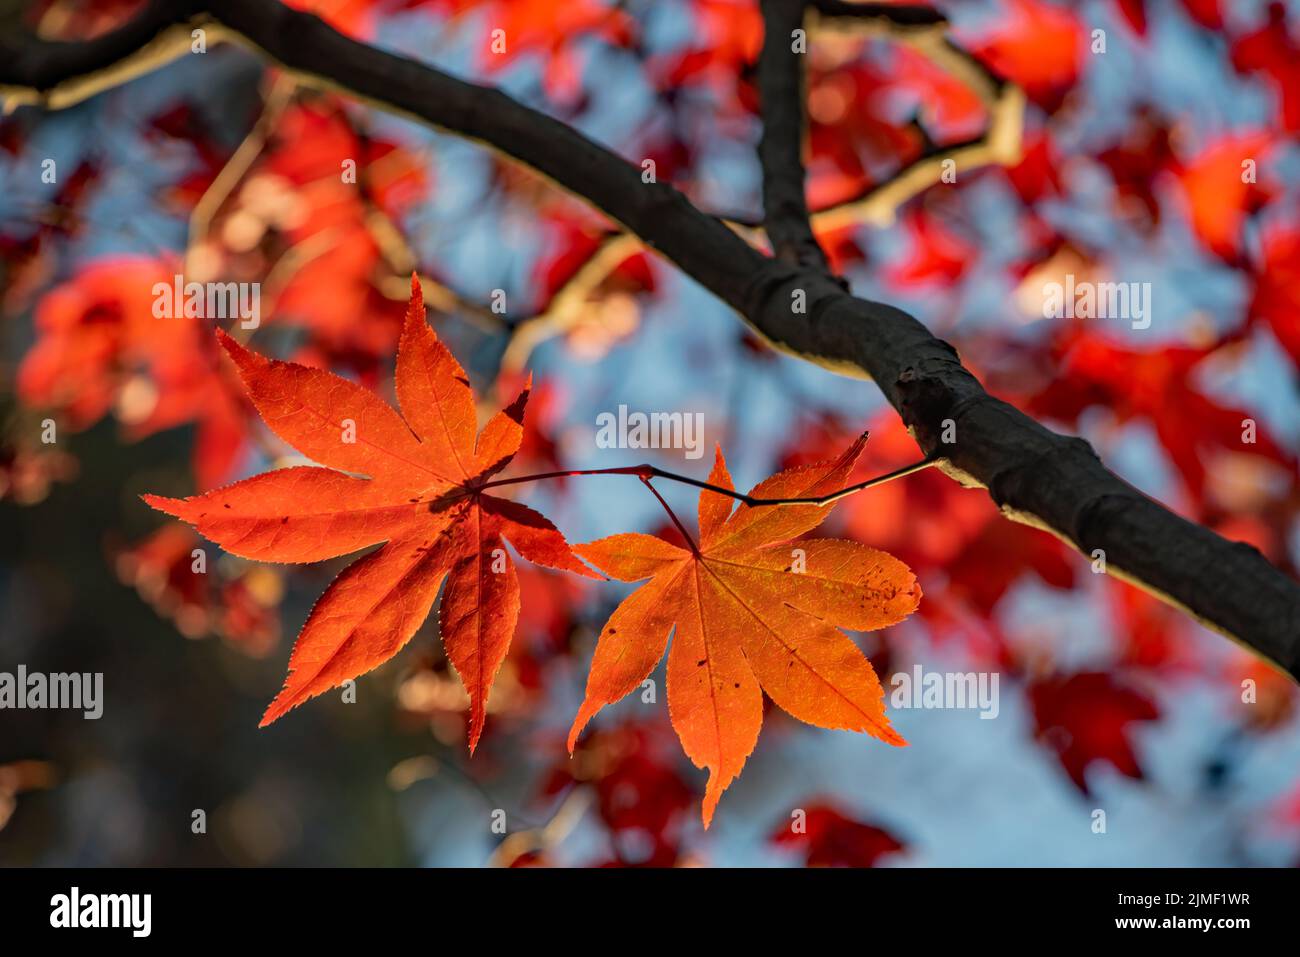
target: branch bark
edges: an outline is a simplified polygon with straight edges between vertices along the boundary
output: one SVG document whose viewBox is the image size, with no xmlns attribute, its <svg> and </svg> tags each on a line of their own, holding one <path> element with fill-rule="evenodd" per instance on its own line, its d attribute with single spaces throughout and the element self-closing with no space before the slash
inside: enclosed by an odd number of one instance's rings
<svg viewBox="0 0 1300 957">
<path fill-rule="evenodd" d="M 888 3 L 849 2 L 845 0 L 811 0 L 806 5 L 815 8 L 823 17 L 861 20 L 875 20 L 888 23 L 894 26 L 915 27 L 927 27 L 947 23 L 946 17 L 934 8 Z"/>
<path fill-rule="evenodd" d="M 116 29 L 89 40 L 77 42 L 51 41 L 25 35 L 0 36 L 0 90 L 7 112 L 22 104 L 38 105 L 50 109 L 62 109 L 149 72 L 187 53 L 191 43 L 191 20 L 198 16 L 202 6 L 189 0 L 151 0 L 135 17 Z"/>
<path fill-rule="evenodd" d="M 917 320 L 893 306 L 854 297 L 819 269 L 765 257 L 718 220 L 703 214 L 668 183 L 642 183 L 639 168 L 563 123 L 520 104 L 493 87 L 475 84 L 343 36 L 312 15 L 262 0 L 209 0 L 204 9 L 213 23 L 313 82 L 354 95 L 393 112 L 478 140 L 540 172 L 611 216 L 735 309 L 765 338 L 785 351 L 844 374 L 871 377 L 902 416 L 927 456 L 942 455 L 944 471 L 963 484 L 983 486 L 1008 517 L 1051 531 L 1086 554 L 1104 550 L 1107 567 L 1236 639 L 1300 678 L 1300 588 L 1249 545 L 1231 542 L 1174 514 L 1107 470 L 1085 440 L 1055 433 L 984 390 L 948 344 L 936 338 Z M 0 85 L 9 96 L 54 105 L 49 90 L 74 90 L 88 67 L 101 77 L 126 62 L 138 67 L 130 42 L 159 36 L 157 20 L 95 40 L 93 51 L 67 44 L 29 43 L 18 56 L 8 43 L 0 51 Z M 796 289 L 806 293 L 807 314 L 796 314 L 790 306 Z M 172 3 L 169 22 L 180 22 L 187 3 Z M 955 425 L 955 443 L 942 443 L 945 422 Z"/>
<path fill-rule="evenodd" d="M 787 263 L 828 270 L 827 260 L 813 233 L 805 193 L 805 174 L 802 156 L 805 128 L 802 106 L 804 100 L 802 59 L 807 48 L 806 32 L 803 36 L 803 52 L 794 50 L 795 33 L 802 30 L 805 0 L 759 0 L 765 30 L 758 66 L 758 90 L 763 113 L 763 127 L 758 152 L 763 174 L 764 225 L 776 259 Z"/>
</svg>

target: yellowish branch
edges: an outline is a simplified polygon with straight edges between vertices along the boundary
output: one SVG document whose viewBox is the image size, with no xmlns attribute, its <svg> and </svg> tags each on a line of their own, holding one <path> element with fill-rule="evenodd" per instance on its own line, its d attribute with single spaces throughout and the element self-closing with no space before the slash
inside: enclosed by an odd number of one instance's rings
<svg viewBox="0 0 1300 957">
<path fill-rule="evenodd" d="M 184 272 L 191 272 L 196 247 L 207 237 L 212 221 L 261 153 L 272 129 L 293 97 L 297 84 L 290 74 L 279 74 L 268 93 L 258 120 L 204 192 L 191 212 L 188 229 L 188 241 Z"/>
</svg>

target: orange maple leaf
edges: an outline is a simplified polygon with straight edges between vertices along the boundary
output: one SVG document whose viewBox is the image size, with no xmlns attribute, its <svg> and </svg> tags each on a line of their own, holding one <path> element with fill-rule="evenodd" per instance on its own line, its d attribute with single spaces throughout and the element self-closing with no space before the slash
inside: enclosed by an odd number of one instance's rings
<svg viewBox="0 0 1300 957">
<path fill-rule="evenodd" d="M 144 495 L 149 505 L 185 521 L 232 554 L 259 561 L 315 562 L 385 543 L 344 570 L 316 603 L 294 646 L 284 687 L 266 711 L 260 726 L 268 725 L 299 704 L 375 668 L 400 650 L 424 622 L 445 578 L 440 616 L 443 643 L 471 699 L 469 746 L 472 753 L 482 732 L 490 686 L 507 653 L 520 610 L 518 579 L 502 538 L 533 563 L 598 578 L 577 559 L 559 531 L 544 516 L 521 504 L 482 492 L 484 483 L 508 464 L 523 440 L 522 421 L 530 384 L 477 434 L 476 404 L 464 370 L 426 322 L 420 286 L 414 278 L 396 363 L 395 386 L 401 414 L 365 388 L 329 372 L 265 358 L 218 331 L 260 415 L 275 434 L 323 467 L 293 467 L 271 471 L 186 500 Z"/>
<path fill-rule="evenodd" d="M 706 829 L 723 791 L 739 773 L 758 738 L 763 713 L 762 690 L 792 716 L 816 726 L 865 732 L 897 746 L 906 743 L 891 727 L 884 710 L 882 686 L 865 654 L 835 626 L 870 631 L 897 623 L 918 607 L 921 591 L 910 569 L 893 556 L 854 542 L 831 539 L 795 539 L 820 525 L 831 509 L 820 505 L 739 505 L 720 492 L 705 490 L 699 498 L 699 545 L 691 551 L 646 534 L 619 534 L 573 548 L 575 552 L 614 577 L 626 581 L 651 580 L 618 605 L 599 637 L 583 703 L 568 738 L 569 751 L 594 713 L 637 689 L 664 655 L 670 631 L 675 631 L 667 666 L 669 716 L 688 757 L 710 773 L 702 810 Z M 839 490 L 862 452 L 865 435 L 837 460 L 788 469 L 761 482 L 750 494 L 759 498 L 813 498 Z M 734 487 L 719 448 L 709 483 L 728 490 Z"/>
</svg>

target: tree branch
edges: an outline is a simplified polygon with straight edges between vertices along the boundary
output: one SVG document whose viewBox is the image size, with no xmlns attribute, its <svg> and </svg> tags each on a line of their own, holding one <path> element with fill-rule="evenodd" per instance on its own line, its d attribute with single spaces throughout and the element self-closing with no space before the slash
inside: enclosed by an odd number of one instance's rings
<svg viewBox="0 0 1300 957">
<path fill-rule="evenodd" d="M 939 11 L 928 7 L 890 3 L 848 2 L 844 0 L 809 0 L 809 5 L 817 10 L 820 15 L 826 18 L 841 18 L 859 21 L 877 21 L 900 27 L 930 27 L 947 24 L 947 18 Z"/>
<path fill-rule="evenodd" d="M 808 40 L 825 33 L 856 32 L 881 35 L 910 46 L 971 89 L 986 105 L 990 121 L 982 135 L 954 143 L 933 144 L 895 173 L 858 194 L 810 214 L 814 235 L 860 224 L 892 225 L 902 204 L 942 180 L 949 160 L 952 172 L 960 173 L 991 164 L 1009 164 L 1019 161 L 1025 97 L 1016 85 L 1002 81 L 973 56 L 950 43 L 942 32 L 946 21 L 936 11 L 890 4 L 842 4 L 851 15 L 815 14 Z M 616 268 L 644 247 L 634 233 L 611 230 L 538 314 L 523 319 L 494 314 L 426 276 L 421 276 L 427 303 L 445 313 L 454 311 L 506 334 L 507 342 L 499 367 L 508 374 L 521 371 L 538 345 L 567 331 L 582 320 L 594 291 Z M 750 243 L 761 246 L 768 236 L 760 218 L 732 214 L 720 217 Z M 410 290 L 405 275 L 417 266 L 408 252 L 392 278 L 381 283 L 381 291 L 390 298 L 404 301 Z M 386 222 L 380 238 L 385 250 L 403 244 L 395 226 Z M 826 4 L 827 12 L 839 9 L 835 4 Z M 794 102 L 802 110 L 802 97 Z"/>
<path fill-rule="evenodd" d="M 976 93 L 988 110 L 988 125 L 982 135 L 960 142 L 932 146 L 887 180 L 871 188 L 866 194 L 814 212 L 812 219 L 815 230 L 823 232 L 862 222 L 886 226 L 894 222 L 897 210 L 912 197 L 942 180 L 945 162 L 951 159 L 953 172 L 960 173 L 989 164 L 1012 164 L 1020 160 L 1024 110 L 1027 102 L 1023 90 L 991 73 L 979 60 L 952 44 L 944 34 L 942 26 L 900 27 L 891 24 L 886 28 L 891 39 L 907 44 Z M 855 28 L 879 33 L 879 21 L 838 18 L 828 21 L 823 17 L 813 22 L 819 33 L 829 21 L 838 31 Z"/>
<path fill-rule="evenodd" d="M 23 104 L 39 105 L 51 109 L 62 109 L 154 70 L 189 51 L 192 40 L 191 34 L 203 6 L 188 0 L 152 0 L 135 17 L 118 28 L 93 39 L 79 42 L 50 41 L 27 35 L 6 35 L 0 38 L 0 95 L 4 98 L 6 113 Z M 209 36 L 209 44 L 219 38 Z"/>
<path fill-rule="evenodd" d="M 803 58 L 807 49 L 806 33 L 801 51 L 794 50 L 795 30 L 802 30 L 805 0 L 759 0 L 765 29 L 757 72 L 763 123 L 758 153 L 763 173 L 764 225 L 776 258 L 784 262 L 829 271 L 828 262 L 812 231 L 805 193 L 805 176 L 802 154 L 805 136 L 803 74 Z"/>
<path fill-rule="evenodd" d="M 1051 531 L 1087 554 L 1102 550 L 1108 567 L 1300 676 L 1300 587 L 1267 562 L 1255 548 L 1227 540 L 1172 513 L 1107 470 L 1086 441 L 1054 433 L 1005 402 L 990 396 L 961 364 L 954 349 L 900 309 L 851 296 L 821 272 L 764 257 L 721 222 L 700 212 L 670 184 L 641 182 L 640 169 L 561 122 L 526 107 L 493 88 L 454 79 L 441 71 L 346 38 L 312 15 L 260 0 L 209 0 L 208 13 L 253 46 L 314 82 L 353 94 L 383 108 L 478 140 L 536 169 L 618 221 L 743 315 L 761 335 L 782 349 L 839 372 L 873 378 L 909 426 L 926 454 L 945 457 L 939 467 L 964 484 L 984 486 L 1008 517 Z M 75 83 L 88 62 L 103 71 L 110 44 L 127 28 L 96 41 L 95 57 L 58 45 L 41 44 L 27 57 L 0 57 L 0 85 L 38 91 Z M 806 293 L 807 315 L 791 311 L 793 291 Z M 955 443 L 942 443 L 945 422 L 955 427 Z M 137 35 L 156 36 L 157 29 L 139 30 Z"/>
</svg>

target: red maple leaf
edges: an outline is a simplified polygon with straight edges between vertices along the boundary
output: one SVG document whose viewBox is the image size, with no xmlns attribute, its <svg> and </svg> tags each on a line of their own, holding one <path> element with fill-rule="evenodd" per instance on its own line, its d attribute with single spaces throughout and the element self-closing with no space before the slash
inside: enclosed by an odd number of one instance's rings
<svg viewBox="0 0 1300 957">
<path fill-rule="evenodd" d="M 478 433 L 474 398 L 464 370 L 427 324 L 418 281 L 414 278 L 394 376 L 401 414 L 361 386 L 325 371 L 263 358 L 222 333 L 221 342 L 238 368 L 255 407 L 274 433 L 325 468 L 295 467 L 268 472 L 187 500 L 144 496 L 151 506 L 193 524 L 201 533 L 235 555 L 263 561 L 314 562 L 385 543 L 343 571 L 316 604 L 295 645 L 285 686 L 262 718 L 263 727 L 305 701 L 377 667 L 400 650 L 425 620 L 442 584 L 441 629 L 447 653 L 465 685 L 471 704 L 469 746 L 472 753 L 482 730 L 491 683 L 508 650 L 519 613 L 519 582 L 502 538 L 535 563 L 592 577 L 547 518 L 521 504 L 482 492 L 485 482 L 509 463 L 521 444 L 528 387 Z"/>
<path fill-rule="evenodd" d="M 907 617 L 918 605 L 921 593 L 909 568 L 888 554 L 846 540 L 797 538 L 821 524 L 830 509 L 809 505 L 735 506 L 732 497 L 706 489 L 699 497 L 699 542 L 686 549 L 645 534 L 620 534 L 575 547 L 576 553 L 624 582 L 651 579 L 622 602 L 601 631 L 581 708 L 568 737 L 571 752 L 584 727 L 599 710 L 637 689 L 664 655 L 670 631 L 675 630 L 667 665 L 668 703 L 673 726 L 693 763 L 710 771 L 702 812 L 706 828 L 724 789 L 740 772 L 757 741 L 763 717 L 763 692 L 794 717 L 817 726 L 866 732 L 896 746 L 904 744 L 884 714 L 883 691 L 867 657 L 836 625 L 862 631 L 887 627 Z M 865 435 L 838 459 L 785 470 L 757 485 L 750 495 L 778 499 L 817 496 L 839 490 L 863 451 Z M 709 483 L 730 490 L 732 481 L 719 448 Z"/>
</svg>

